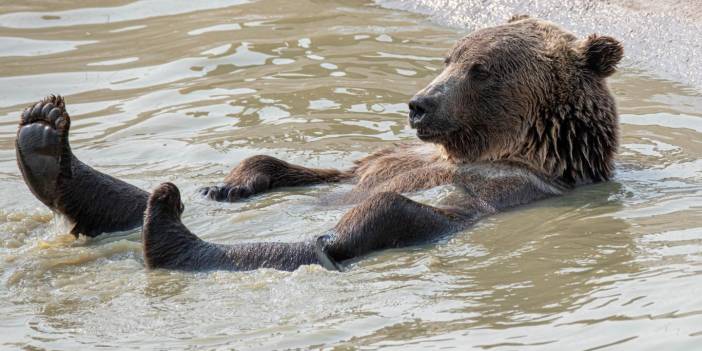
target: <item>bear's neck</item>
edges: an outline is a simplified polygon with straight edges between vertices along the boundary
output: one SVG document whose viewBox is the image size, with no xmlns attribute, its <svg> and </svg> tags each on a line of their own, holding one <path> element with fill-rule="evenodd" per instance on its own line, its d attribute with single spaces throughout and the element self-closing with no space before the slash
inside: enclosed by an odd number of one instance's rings
<svg viewBox="0 0 702 351">
<path fill-rule="evenodd" d="M 525 129 L 521 145 L 517 147 L 518 152 L 505 154 L 500 157 L 520 160 L 542 170 L 550 176 L 573 186 L 609 180 L 613 173 L 613 163 L 618 145 L 618 121 L 615 102 L 610 98 L 594 103 L 577 105 L 572 103 L 558 106 L 558 110 L 544 110 Z"/>
<path fill-rule="evenodd" d="M 437 145 L 438 152 L 444 160 L 454 163 L 469 163 L 477 161 L 496 161 L 501 160 L 516 161 L 527 164 L 555 180 L 573 186 L 605 181 L 611 178 L 614 168 L 613 161 L 618 147 L 618 124 L 615 104 L 613 98 L 607 98 L 597 103 L 584 104 L 576 108 L 574 103 L 566 103 L 553 110 L 543 110 L 533 118 L 524 120 L 532 121 L 524 126 L 522 136 L 512 145 L 495 146 L 495 150 L 486 150 L 483 155 L 478 157 L 459 147 L 447 147 L 443 145 Z"/>
</svg>

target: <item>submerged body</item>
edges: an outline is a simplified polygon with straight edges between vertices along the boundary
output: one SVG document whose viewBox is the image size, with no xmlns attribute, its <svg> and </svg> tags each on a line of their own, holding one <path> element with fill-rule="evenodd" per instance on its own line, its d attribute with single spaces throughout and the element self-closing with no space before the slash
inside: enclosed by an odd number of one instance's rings
<svg viewBox="0 0 702 351">
<path fill-rule="evenodd" d="M 593 36 L 581 40 L 551 23 L 519 16 L 505 25 L 480 30 L 459 41 L 447 57 L 444 71 L 411 100 L 409 121 L 422 143 L 398 144 L 357 160 L 349 170 L 317 169 L 294 165 L 269 156 L 255 156 L 242 161 L 225 179 L 222 185 L 203 188 L 201 193 L 217 201 L 237 201 L 278 187 L 307 185 L 345 181 L 356 184 L 346 200 L 358 204 L 344 215 L 334 228 L 319 237 L 295 243 L 249 243 L 223 245 L 205 242 L 189 231 L 179 219 L 183 209 L 178 189 L 172 183 L 161 184 L 150 197 L 145 191 L 86 166 L 73 155 L 67 140 L 71 122 L 62 98 L 52 96 L 27 109 L 22 115 L 16 143 L 18 164 L 31 191 L 45 204 L 73 222 L 72 234 L 92 235 L 142 226 L 145 261 L 148 267 L 188 270 L 244 270 L 264 267 L 291 270 L 305 264 L 318 264 L 337 269 L 337 263 L 376 251 L 425 243 L 468 226 L 480 218 L 501 210 L 558 195 L 576 186 L 609 179 L 617 146 L 617 116 L 614 101 L 605 81 L 621 58 L 623 49 L 614 38 Z M 436 207 L 415 202 L 400 194 L 443 185 L 452 185 L 456 190 Z"/>
</svg>

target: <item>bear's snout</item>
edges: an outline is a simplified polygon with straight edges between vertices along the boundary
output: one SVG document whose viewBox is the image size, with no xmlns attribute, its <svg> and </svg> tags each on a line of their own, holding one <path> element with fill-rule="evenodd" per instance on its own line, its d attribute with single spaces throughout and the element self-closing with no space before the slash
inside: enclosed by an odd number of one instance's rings
<svg viewBox="0 0 702 351">
<path fill-rule="evenodd" d="M 425 95 L 423 94 L 417 94 L 409 101 L 409 107 L 410 111 L 409 116 L 409 121 L 410 127 L 416 129 L 424 127 L 428 124 L 430 117 L 437 110 L 438 102 L 436 96 Z"/>
</svg>

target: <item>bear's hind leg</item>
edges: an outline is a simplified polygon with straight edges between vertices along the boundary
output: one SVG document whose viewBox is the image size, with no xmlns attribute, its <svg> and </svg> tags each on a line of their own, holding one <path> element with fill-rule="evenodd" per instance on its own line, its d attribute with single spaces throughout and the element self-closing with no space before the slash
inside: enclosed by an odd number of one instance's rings
<svg viewBox="0 0 702 351">
<path fill-rule="evenodd" d="M 399 194 L 391 192 L 385 192 L 372 195 L 345 214 L 330 234 L 319 237 L 316 244 L 319 250 L 334 261 L 338 262 L 363 256 L 376 251 L 393 248 L 400 248 L 432 242 L 442 236 L 466 227 L 474 221 L 468 214 L 449 209 L 444 209 L 421 204 Z"/>
<path fill-rule="evenodd" d="M 54 211 L 65 215 L 73 225 L 71 232 L 75 235 L 82 234 L 93 237 L 103 233 L 133 229 L 141 225 L 148 194 L 137 187 L 95 170 L 83 163 L 74 156 L 69 145 L 69 132 L 71 121 L 62 97 L 52 95 L 25 109 L 21 116 L 16 139 L 16 150 L 17 162 L 25 182 L 36 197 Z"/>
<path fill-rule="evenodd" d="M 319 264 L 320 260 L 313 242 L 296 242 L 290 243 L 268 242 L 243 243 L 231 245 L 216 244 L 202 240 L 190 231 L 181 221 L 180 217 L 184 209 L 178 188 L 171 183 L 164 183 L 157 187 L 149 198 L 142 233 L 144 258 L 147 268 L 154 269 L 160 268 L 189 271 L 226 270 L 234 271 L 251 270 L 261 268 L 270 268 L 291 271 L 302 265 Z"/>
<path fill-rule="evenodd" d="M 421 204 L 395 193 L 382 193 L 373 195 L 344 215 L 331 234 L 323 235 L 312 241 L 287 243 L 272 242 L 246 243 L 231 245 L 216 244 L 204 241 L 188 230 L 180 220 L 183 209 L 178 188 L 169 182 L 158 186 L 149 198 L 142 235 L 145 262 L 148 269 L 160 268 L 190 271 L 209 270 L 248 270 L 262 268 L 272 268 L 282 270 L 296 270 L 300 265 L 319 264 L 330 270 L 339 270 L 338 262 L 363 256 L 374 251 L 410 246 L 429 242 L 447 233 L 464 228 L 471 223 L 472 218 L 451 209 L 441 209 Z"/>
</svg>

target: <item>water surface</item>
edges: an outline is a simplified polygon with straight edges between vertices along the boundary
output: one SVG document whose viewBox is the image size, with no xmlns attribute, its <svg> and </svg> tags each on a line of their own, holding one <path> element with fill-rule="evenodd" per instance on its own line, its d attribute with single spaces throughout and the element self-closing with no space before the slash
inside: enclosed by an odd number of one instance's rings
<svg viewBox="0 0 702 351">
<path fill-rule="evenodd" d="M 698 88 L 666 80 L 635 58 L 627 58 L 624 69 L 610 80 L 621 111 L 622 139 L 617 174 L 613 182 L 581 188 L 569 195 L 500 214 L 440 244 L 379 253 L 351 265 L 347 273 L 330 272 L 313 265 L 291 273 L 265 270 L 250 272 L 182 273 L 144 270 L 138 230 L 93 240 L 73 240 L 63 223 L 29 193 L 15 164 L 14 139 L 20 109 L 49 93 L 65 94 L 72 117 L 72 148 L 84 162 L 149 190 L 163 181 L 174 181 L 184 193 L 184 222 L 204 239 L 225 243 L 248 241 L 294 241 L 313 237 L 334 225 L 347 208 L 322 206 L 315 199 L 342 190 L 344 185 L 286 189 L 234 204 L 213 203 L 196 196 L 195 188 L 219 181 L 237 161 L 260 152 L 314 167 L 343 167 L 376 148 L 415 137 L 406 125 L 406 101 L 438 73 L 445 51 L 465 30 L 433 24 L 427 16 L 383 8 L 363 1 L 218 1 L 138 2 L 115 0 L 96 5 L 85 1 L 42 2 L 6 1 L 0 7 L 0 199 L 0 344 L 4 348 L 63 349 L 103 348 L 184 349 L 248 349 L 349 347 L 410 349 L 433 348 L 520 350 L 562 349 L 689 350 L 702 345 L 702 158 L 702 95 Z M 414 196 L 430 204 L 441 194 L 441 189 Z"/>
</svg>

